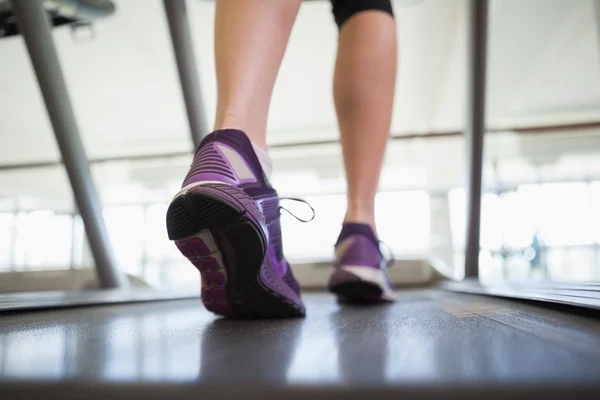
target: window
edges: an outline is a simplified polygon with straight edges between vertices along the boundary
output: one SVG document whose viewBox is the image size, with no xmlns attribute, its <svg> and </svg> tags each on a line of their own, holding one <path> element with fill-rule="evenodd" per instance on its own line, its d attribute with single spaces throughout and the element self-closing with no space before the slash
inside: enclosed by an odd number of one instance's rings
<svg viewBox="0 0 600 400">
<path fill-rule="evenodd" d="M 591 196 L 590 185 L 583 182 L 575 182 L 573 183 L 557 183 L 537 185 L 521 185 L 518 191 L 521 197 L 518 212 L 519 216 L 515 215 L 515 219 L 522 219 L 523 232 L 519 234 L 515 229 L 512 234 L 519 237 L 519 244 L 528 245 L 534 229 L 539 228 L 543 237 L 544 243 L 549 246 L 560 246 L 588 244 L 593 243 L 594 220 L 590 218 L 593 214 L 590 202 Z M 529 235 L 529 241 L 525 241 L 525 234 Z"/>
<path fill-rule="evenodd" d="M 595 239 L 595 243 L 600 244 L 600 182 L 593 182 L 591 185 L 591 193 L 592 191 L 591 200 L 591 211 L 592 213 L 591 218 L 594 222 L 594 228 L 593 235 Z"/>
<path fill-rule="evenodd" d="M 406 192 L 383 192 L 378 194 L 376 200 L 376 221 L 380 239 L 393 250 L 394 255 L 412 255 L 426 253 L 429 247 L 430 224 L 429 195 L 423 191 Z M 309 223 L 303 224 L 284 213 L 281 220 L 282 226 L 285 254 L 291 262 L 298 262 L 315 260 L 328 261 L 332 259 L 334 244 L 339 234 L 346 209 L 346 196 L 342 194 L 336 195 L 310 196 L 305 198 L 315 210 L 315 219 Z M 305 212 L 294 206 L 293 212 L 301 212 L 304 217 Z"/>
<path fill-rule="evenodd" d="M 527 279 L 537 274 L 543 278 L 562 280 L 588 281 L 600 279 L 600 251 L 596 243 L 600 243 L 600 182 L 567 182 L 563 183 L 528 184 L 518 186 L 515 191 L 507 192 L 498 195 L 491 193 L 484 194 L 482 201 L 481 246 L 485 255 L 482 264 L 482 274 L 495 279 Z M 466 207 L 464 189 L 454 189 L 449 194 L 452 230 L 455 251 L 460 252 L 464 249 Z M 531 245 L 536 234 L 539 242 L 537 266 L 533 272 Z"/>
<path fill-rule="evenodd" d="M 429 248 L 431 223 L 430 218 L 429 195 L 424 191 L 407 191 L 403 192 L 385 192 L 377 194 L 376 203 L 376 220 L 379 237 L 383 242 L 391 248 L 395 255 L 408 255 L 425 254 Z"/>
<path fill-rule="evenodd" d="M 144 233 L 145 237 L 145 247 L 144 251 L 146 260 L 151 262 L 164 263 L 180 261 L 184 260 L 184 258 L 168 238 L 166 226 L 166 213 L 169 206 L 165 204 L 149 205 L 146 209 L 146 217 Z"/>
<path fill-rule="evenodd" d="M 140 275 L 142 267 L 142 260 L 144 241 L 144 206 L 113 206 L 105 208 L 104 215 L 110 239 L 119 265 L 125 273 Z"/>
<path fill-rule="evenodd" d="M 315 217 L 313 221 L 303 224 L 284 212 L 281 219 L 284 249 L 285 254 L 290 262 L 317 261 L 331 260 L 333 256 L 333 248 L 341 227 L 345 212 L 346 202 L 344 195 L 324 195 L 322 196 L 308 196 L 304 199 L 315 209 Z M 298 206 L 288 206 L 283 200 L 282 204 L 292 212 L 304 216 L 306 212 Z"/>
<path fill-rule="evenodd" d="M 36 210 L 38 211 L 18 212 L 15 216 L 16 227 L 15 252 L 15 269 L 19 270 L 62 269 L 69 268 L 71 264 L 72 232 L 72 220 L 69 214 L 57 214 L 48 210 Z"/>
<path fill-rule="evenodd" d="M 10 270 L 12 267 L 12 258 L 13 236 L 15 219 L 15 215 L 12 213 L 4 212 L 0 214 L 0 271 L 5 270 Z"/>
<path fill-rule="evenodd" d="M 464 189 L 450 189 L 448 194 L 449 200 L 451 229 L 452 233 L 452 242 L 456 250 L 462 250 L 465 248 L 466 224 L 466 195 Z"/>
<path fill-rule="evenodd" d="M 503 233 L 502 235 L 504 217 L 507 212 L 506 195 L 500 197 L 494 193 L 486 193 L 482 195 L 481 206 L 481 239 L 482 247 L 496 250 L 500 249 L 503 243 Z M 465 241 L 466 235 L 466 223 L 467 213 L 466 194 L 464 189 L 456 189 L 449 190 L 450 218 L 452 229 L 452 242 L 456 249 L 464 249 L 466 245 Z"/>
<path fill-rule="evenodd" d="M 537 229 L 541 228 L 539 211 L 540 195 L 539 189 L 534 185 L 530 188 L 525 188 L 521 187 L 516 191 L 503 194 L 503 223 L 497 226 L 497 230 L 502 237 L 502 244 L 509 248 L 525 248 L 530 244 Z"/>
</svg>

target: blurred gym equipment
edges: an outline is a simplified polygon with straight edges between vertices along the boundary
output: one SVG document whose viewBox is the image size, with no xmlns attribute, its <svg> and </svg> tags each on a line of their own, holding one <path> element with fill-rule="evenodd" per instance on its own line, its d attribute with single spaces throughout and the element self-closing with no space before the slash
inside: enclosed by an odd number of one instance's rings
<svg viewBox="0 0 600 400">
<path fill-rule="evenodd" d="M 116 10 L 115 4 L 110 0 L 43 0 L 43 6 L 47 14 L 52 27 L 58 27 L 66 25 L 70 26 L 74 30 L 83 27 L 91 27 L 94 21 L 110 17 Z M 19 28 L 9 0 L 2 0 L 0 3 L 0 38 L 13 36 L 19 34 Z"/>
</svg>

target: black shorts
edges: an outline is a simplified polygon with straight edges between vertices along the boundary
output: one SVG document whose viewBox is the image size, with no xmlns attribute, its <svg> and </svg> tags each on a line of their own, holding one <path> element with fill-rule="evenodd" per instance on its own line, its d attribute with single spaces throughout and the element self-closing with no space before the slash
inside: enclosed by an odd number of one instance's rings
<svg viewBox="0 0 600 400">
<path fill-rule="evenodd" d="M 332 6 L 332 11 L 338 28 L 341 28 L 344 23 L 355 14 L 367 10 L 377 10 L 389 13 L 392 17 L 394 16 L 392 7 L 391 0 L 331 0 Z"/>
</svg>

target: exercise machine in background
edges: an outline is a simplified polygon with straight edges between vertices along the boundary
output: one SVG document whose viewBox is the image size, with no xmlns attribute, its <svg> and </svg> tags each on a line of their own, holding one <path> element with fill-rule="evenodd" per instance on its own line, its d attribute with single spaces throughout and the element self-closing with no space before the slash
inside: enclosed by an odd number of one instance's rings
<svg viewBox="0 0 600 400">
<path fill-rule="evenodd" d="M 93 23 L 98 20 L 107 18 L 113 15 L 116 11 L 116 7 L 113 1 L 109 0 L 44 0 L 44 7 L 47 12 L 52 28 L 64 26 L 69 26 L 74 38 L 79 38 L 82 31 L 85 31 L 88 37 L 93 37 Z M 8 0 L 0 0 L 0 39 L 20 34 L 16 19 L 11 7 L 11 2 Z"/>
</svg>

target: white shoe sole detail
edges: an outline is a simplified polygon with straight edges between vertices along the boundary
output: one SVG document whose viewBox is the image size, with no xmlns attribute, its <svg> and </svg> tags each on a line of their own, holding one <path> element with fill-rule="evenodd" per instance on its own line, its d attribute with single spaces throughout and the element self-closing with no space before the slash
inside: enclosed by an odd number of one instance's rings
<svg viewBox="0 0 600 400">
<path fill-rule="evenodd" d="M 220 181 L 197 181 L 199 182 L 194 182 L 185 186 L 177 192 L 177 194 L 173 197 L 172 201 L 176 199 L 178 197 L 184 194 L 189 190 L 192 188 L 203 185 L 212 184 L 220 184 L 229 185 L 229 183 Z"/>
<path fill-rule="evenodd" d="M 382 298 L 392 301 L 396 299 L 396 296 L 391 287 L 387 283 L 385 276 L 385 272 L 379 269 L 375 269 L 370 267 L 349 265 L 339 268 L 342 270 L 356 276 L 363 281 L 367 282 L 372 283 L 380 287 L 382 291 Z"/>
<path fill-rule="evenodd" d="M 212 234 L 208 229 L 204 229 L 196 234 L 190 236 L 184 239 L 178 240 L 175 242 L 182 242 L 194 238 L 200 238 L 209 251 L 211 255 L 202 257 L 202 258 L 211 257 L 217 262 L 218 266 L 218 271 L 222 273 L 225 278 L 225 282 L 227 282 L 227 271 L 224 265 L 223 256 L 216 243 Z M 189 260 L 193 262 L 195 260 L 191 259 Z"/>
</svg>

